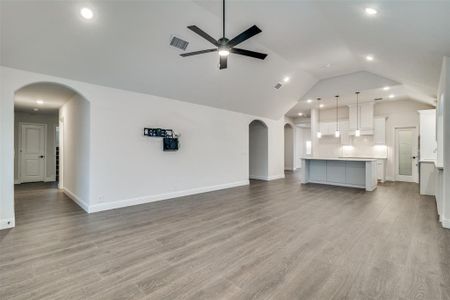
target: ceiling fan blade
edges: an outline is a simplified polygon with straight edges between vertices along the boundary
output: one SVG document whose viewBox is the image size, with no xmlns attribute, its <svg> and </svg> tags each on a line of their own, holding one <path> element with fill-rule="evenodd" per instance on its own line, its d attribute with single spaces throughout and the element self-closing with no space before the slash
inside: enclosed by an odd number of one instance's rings
<svg viewBox="0 0 450 300">
<path fill-rule="evenodd" d="M 235 37 L 227 43 L 228 47 L 233 47 L 246 40 L 261 32 L 263 32 L 255 25 L 254 25 L 248 29 Z"/>
<path fill-rule="evenodd" d="M 227 67 L 227 60 L 228 56 L 220 56 L 219 70 L 220 69 L 226 69 Z"/>
<path fill-rule="evenodd" d="M 180 56 L 184 57 L 196 55 L 212 52 L 215 52 L 219 49 L 207 49 L 205 50 L 196 51 L 192 52 L 184 53 L 180 54 Z"/>
<path fill-rule="evenodd" d="M 252 51 L 238 48 L 231 48 L 230 51 L 232 53 L 238 54 L 251 57 L 260 59 L 264 60 L 266 58 L 267 54 Z"/>
<path fill-rule="evenodd" d="M 218 47 L 219 45 L 219 43 L 215 39 L 205 32 L 198 27 L 194 25 L 190 25 L 192 26 L 188 26 L 186 27 L 196 33 L 202 37 L 207 40 L 214 45 Z"/>
</svg>

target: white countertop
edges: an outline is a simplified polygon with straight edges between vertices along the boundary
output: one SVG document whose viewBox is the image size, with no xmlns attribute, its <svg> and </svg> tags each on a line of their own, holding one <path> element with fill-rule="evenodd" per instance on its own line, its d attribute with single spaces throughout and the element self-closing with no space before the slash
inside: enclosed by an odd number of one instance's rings
<svg viewBox="0 0 450 300">
<path fill-rule="evenodd" d="M 301 159 L 310 160 L 326 160 L 345 161 L 360 161 L 364 162 L 369 161 L 376 161 L 376 159 L 374 158 L 356 158 L 350 157 L 346 158 L 342 157 L 304 157 Z"/>
</svg>

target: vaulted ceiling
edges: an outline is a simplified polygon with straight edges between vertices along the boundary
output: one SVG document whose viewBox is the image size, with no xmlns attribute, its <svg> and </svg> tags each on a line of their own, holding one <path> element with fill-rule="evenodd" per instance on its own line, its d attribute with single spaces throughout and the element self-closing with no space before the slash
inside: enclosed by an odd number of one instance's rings
<svg viewBox="0 0 450 300">
<path fill-rule="evenodd" d="M 274 1 L 227 1 L 227 31 L 231 38 L 255 23 L 263 32 L 242 44 L 242 48 L 269 53 L 267 59 L 262 61 L 235 55 L 230 56 L 227 70 L 217 70 L 218 55 L 213 53 L 187 58 L 180 57 L 180 50 L 169 46 L 170 35 L 176 35 L 189 41 L 188 51 L 210 48 L 208 43 L 185 27 L 195 24 L 216 38 L 220 38 L 221 24 L 221 1 L 183 1 L 93 1 L 88 2 L 68 1 L 1 1 L 1 65 L 118 88 L 161 96 L 272 118 L 279 118 L 303 100 L 313 86 L 317 87 L 324 79 L 350 73 L 365 71 L 417 92 L 425 98 L 435 97 L 442 57 L 450 54 L 450 1 Z M 95 18 L 89 22 L 79 17 L 79 9 L 87 4 L 94 10 Z M 292 80 L 277 91 L 273 86 L 288 75 Z M 370 17 L 363 13 L 366 6 L 377 8 L 379 14 Z M 375 57 L 370 63 L 364 59 L 369 53 Z"/>
</svg>

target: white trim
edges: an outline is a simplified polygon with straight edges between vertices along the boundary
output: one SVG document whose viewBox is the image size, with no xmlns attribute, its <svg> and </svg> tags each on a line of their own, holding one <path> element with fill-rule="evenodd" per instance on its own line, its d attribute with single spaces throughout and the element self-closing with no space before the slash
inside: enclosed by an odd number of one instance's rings
<svg viewBox="0 0 450 300">
<path fill-rule="evenodd" d="M 66 188 L 62 188 L 64 193 L 65 194 L 70 198 L 77 204 L 85 211 L 89 213 L 89 208 L 88 204 L 85 203 L 82 199 Z"/>
<path fill-rule="evenodd" d="M 53 176 L 48 176 L 44 178 L 44 182 L 55 182 L 56 180 L 56 175 L 51 175 Z"/>
<path fill-rule="evenodd" d="M 259 180 L 269 181 L 279 179 L 285 178 L 285 176 L 284 174 L 280 174 L 278 175 L 266 176 L 250 175 L 249 177 L 250 179 Z"/>
<path fill-rule="evenodd" d="M 127 199 L 111 202 L 100 203 L 89 206 L 88 212 L 90 213 L 125 207 L 158 201 L 185 196 L 219 190 L 241 186 L 248 185 L 250 181 L 246 180 L 241 181 L 223 184 L 192 189 L 181 191 L 169 193 L 154 195 L 145 196 Z"/>
<path fill-rule="evenodd" d="M 12 219 L 0 219 L 0 230 L 11 228 L 15 227 L 15 220 L 14 218 Z"/>
<path fill-rule="evenodd" d="M 446 219 L 440 218 L 441 223 L 443 228 L 450 229 L 450 219 Z"/>
</svg>

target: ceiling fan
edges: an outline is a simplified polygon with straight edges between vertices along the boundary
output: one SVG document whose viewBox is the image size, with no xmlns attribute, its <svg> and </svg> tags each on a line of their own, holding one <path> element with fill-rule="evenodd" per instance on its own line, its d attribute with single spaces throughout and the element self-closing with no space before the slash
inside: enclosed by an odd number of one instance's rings
<svg viewBox="0 0 450 300">
<path fill-rule="evenodd" d="M 180 56 L 184 57 L 202 54 L 212 52 L 218 51 L 220 57 L 219 64 L 219 69 L 227 69 L 227 59 L 229 54 L 232 53 L 247 56 L 264 60 L 266 58 L 267 54 L 252 51 L 239 48 L 235 48 L 235 46 L 241 43 L 259 33 L 262 32 L 256 25 L 251 26 L 251 27 L 230 40 L 225 37 L 225 0 L 223 0 L 223 23 L 222 21 L 223 33 L 222 38 L 216 40 L 208 34 L 195 25 L 188 26 L 186 27 L 199 35 L 217 47 L 215 48 L 203 50 L 180 54 Z"/>
</svg>

